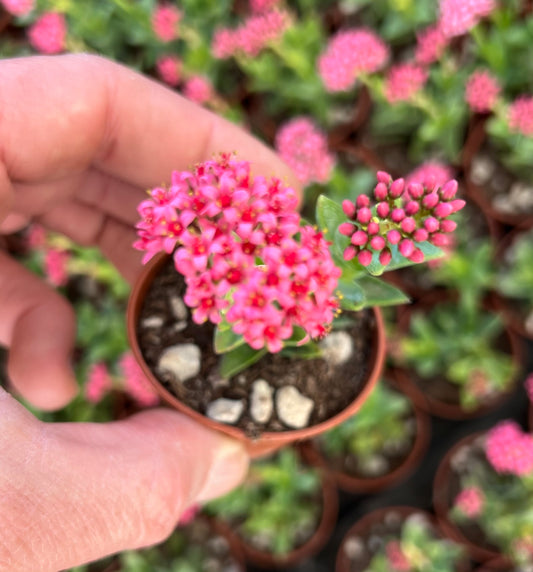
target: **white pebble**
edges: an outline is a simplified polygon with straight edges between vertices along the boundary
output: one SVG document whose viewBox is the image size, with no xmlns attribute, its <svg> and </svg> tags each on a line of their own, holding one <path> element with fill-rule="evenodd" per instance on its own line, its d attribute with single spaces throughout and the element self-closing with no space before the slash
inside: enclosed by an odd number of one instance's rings
<svg viewBox="0 0 533 572">
<path fill-rule="evenodd" d="M 160 316 L 152 316 L 145 318 L 142 322 L 142 326 L 145 328 L 158 328 L 162 327 L 164 323 L 164 319 Z"/>
<path fill-rule="evenodd" d="M 242 414 L 244 407 L 244 402 L 241 400 L 234 400 L 223 398 L 219 398 L 208 405 L 206 413 L 207 417 L 219 422 L 228 424 L 232 424 L 236 423 Z"/>
<path fill-rule="evenodd" d="M 265 423 L 270 420 L 273 410 L 273 396 L 274 390 L 265 379 L 258 379 L 253 383 L 250 401 L 250 414 L 254 421 L 258 423 Z"/>
<path fill-rule="evenodd" d="M 333 331 L 324 338 L 320 343 L 320 349 L 325 360 L 335 366 L 341 365 L 349 360 L 353 353 L 353 339 L 351 335 L 343 331 Z"/>
<path fill-rule="evenodd" d="M 284 386 L 277 391 L 276 396 L 276 408 L 280 421 L 289 427 L 296 429 L 300 429 L 308 426 L 310 417 L 314 407 L 313 400 L 303 395 L 293 386 Z"/>
<path fill-rule="evenodd" d="M 172 374 L 178 382 L 183 382 L 194 377 L 200 372 L 201 364 L 201 353 L 199 348 L 193 344 L 187 343 L 185 344 L 180 344 L 168 347 L 163 351 L 159 359 L 158 368 L 161 372 L 167 372 Z"/>
<path fill-rule="evenodd" d="M 181 321 L 188 319 L 188 313 L 187 308 L 181 297 L 174 296 L 170 298 L 170 304 L 172 312 L 175 318 Z"/>
</svg>

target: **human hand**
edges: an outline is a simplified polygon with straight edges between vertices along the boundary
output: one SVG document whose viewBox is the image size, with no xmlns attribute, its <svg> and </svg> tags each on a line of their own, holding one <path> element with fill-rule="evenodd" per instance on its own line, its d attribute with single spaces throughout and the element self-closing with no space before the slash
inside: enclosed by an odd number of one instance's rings
<svg viewBox="0 0 533 572">
<path fill-rule="evenodd" d="M 256 171 L 279 176 L 297 185 L 289 169 L 267 148 L 236 127 L 161 86 L 117 64 L 87 54 L 0 61 L 0 232 L 10 232 L 33 220 L 84 245 L 97 245 L 130 282 L 140 270 L 140 255 L 130 247 L 135 238 L 136 206 L 145 195 L 145 190 L 168 179 L 171 171 L 184 169 L 219 152 L 234 150 L 251 161 Z M 168 410 L 149 410 L 127 420 L 108 424 L 45 424 L 38 421 L 7 393 L 0 391 L 0 570 L 45 572 L 70 567 L 114 552 L 160 542 L 171 532 L 181 513 L 192 503 L 219 496 L 237 484 L 246 472 L 247 458 L 239 444 L 201 428 L 179 414 Z M 10 348 L 8 371 L 13 387 L 32 404 L 45 410 L 64 406 L 76 393 L 76 383 L 69 363 L 75 328 L 73 312 L 63 298 L 0 251 L 0 343 Z"/>
</svg>

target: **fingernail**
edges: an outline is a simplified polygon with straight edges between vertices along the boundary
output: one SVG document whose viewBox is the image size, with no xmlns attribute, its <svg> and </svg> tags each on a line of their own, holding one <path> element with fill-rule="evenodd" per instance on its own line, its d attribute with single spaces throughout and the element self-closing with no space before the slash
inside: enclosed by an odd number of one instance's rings
<svg viewBox="0 0 533 572">
<path fill-rule="evenodd" d="M 242 482 L 248 470 L 249 458 L 244 448 L 239 442 L 227 439 L 224 439 L 221 446 L 217 450 L 205 483 L 197 498 L 197 502 L 204 502 L 225 494 Z"/>
</svg>

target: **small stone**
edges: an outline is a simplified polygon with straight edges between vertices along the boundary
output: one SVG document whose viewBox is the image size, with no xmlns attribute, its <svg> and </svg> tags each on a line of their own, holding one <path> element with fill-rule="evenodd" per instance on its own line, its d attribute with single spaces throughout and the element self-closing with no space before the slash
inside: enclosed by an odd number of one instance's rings
<svg viewBox="0 0 533 572">
<path fill-rule="evenodd" d="M 141 322 L 142 327 L 149 329 L 154 328 L 158 328 L 162 327 L 164 323 L 164 319 L 160 316 L 151 316 L 146 318 Z"/>
<path fill-rule="evenodd" d="M 183 382 L 194 377 L 200 372 L 201 364 L 201 353 L 199 347 L 193 344 L 188 343 L 184 344 L 180 344 L 168 347 L 163 351 L 159 359 L 158 365 L 158 369 L 163 372 L 168 372 L 172 374 L 178 382 Z"/>
<path fill-rule="evenodd" d="M 313 400 L 303 395 L 293 386 L 285 386 L 277 390 L 276 397 L 276 408 L 280 421 L 289 427 L 296 429 L 300 429 L 308 426 L 310 417 L 314 407 Z"/>
<path fill-rule="evenodd" d="M 494 164 L 490 158 L 486 156 L 482 155 L 474 158 L 472 162 L 471 171 L 471 178 L 473 182 L 477 185 L 482 185 L 488 181 L 491 177 L 494 171 Z"/>
<path fill-rule="evenodd" d="M 373 534 L 367 539 L 367 546 L 370 553 L 372 554 L 376 553 L 380 551 L 384 545 L 385 541 L 383 537 Z"/>
<path fill-rule="evenodd" d="M 384 522 L 386 526 L 390 528 L 394 528 L 400 526 L 402 522 L 402 518 L 400 513 L 395 511 L 390 511 L 385 514 L 384 518 Z"/>
<path fill-rule="evenodd" d="M 175 323 L 174 324 L 172 328 L 175 332 L 179 332 L 184 330 L 187 326 L 187 322 L 183 320 Z"/>
<path fill-rule="evenodd" d="M 384 456 L 375 454 L 368 458 L 363 460 L 359 459 L 359 469 L 362 474 L 367 477 L 373 477 L 380 476 L 386 474 L 389 469 L 389 462 Z"/>
<path fill-rule="evenodd" d="M 347 539 L 344 545 L 344 552 L 349 559 L 358 559 L 362 557 L 365 551 L 364 543 L 362 539 L 358 536 L 354 536 Z"/>
<path fill-rule="evenodd" d="M 188 311 L 186 306 L 181 297 L 173 296 L 169 300 L 172 312 L 175 318 L 180 321 L 187 320 L 188 316 Z"/>
<path fill-rule="evenodd" d="M 383 448 L 383 452 L 389 455 L 399 456 L 405 454 L 409 451 L 411 443 L 410 439 L 397 439 L 391 438 L 384 443 Z"/>
<path fill-rule="evenodd" d="M 343 331 L 333 331 L 324 338 L 320 343 L 320 347 L 323 356 L 326 361 L 335 366 L 341 365 L 347 362 L 353 354 L 353 339 L 351 335 Z"/>
<path fill-rule="evenodd" d="M 256 423 L 267 423 L 271 418 L 273 410 L 273 396 L 274 390 L 265 379 L 259 379 L 253 382 L 250 403 L 250 414 Z"/>
<path fill-rule="evenodd" d="M 229 424 L 233 424 L 237 422 L 241 416 L 244 408 L 244 400 L 235 400 L 223 398 L 219 398 L 208 405 L 206 413 L 207 417 L 219 422 Z"/>
</svg>

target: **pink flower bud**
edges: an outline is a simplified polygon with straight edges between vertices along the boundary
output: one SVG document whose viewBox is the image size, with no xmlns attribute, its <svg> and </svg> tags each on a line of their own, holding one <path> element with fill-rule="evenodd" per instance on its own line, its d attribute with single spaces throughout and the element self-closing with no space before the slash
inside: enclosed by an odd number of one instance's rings
<svg viewBox="0 0 533 572">
<path fill-rule="evenodd" d="M 423 187 L 420 183 L 415 182 L 408 184 L 408 189 L 407 189 L 409 194 L 413 199 L 417 199 L 423 196 L 424 192 L 424 188 Z"/>
<path fill-rule="evenodd" d="M 414 241 L 417 242 L 423 242 L 427 240 L 428 238 L 428 234 L 427 230 L 420 228 L 414 232 L 413 237 Z"/>
<path fill-rule="evenodd" d="M 399 208 L 394 208 L 391 214 L 391 218 L 393 222 L 398 223 L 402 221 L 405 217 L 405 212 L 403 209 Z"/>
<path fill-rule="evenodd" d="M 368 237 L 366 233 L 362 230 L 358 230 L 352 235 L 351 239 L 351 243 L 356 246 L 362 246 L 366 244 L 368 239 Z"/>
<path fill-rule="evenodd" d="M 383 250 L 382 251 L 379 256 L 379 261 L 381 265 L 386 266 L 390 263 L 392 259 L 392 255 L 389 249 L 388 248 Z"/>
<path fill-rule="evenodd" d="M 427 231 L 429 234 L 436 232 L 439 228 L 439 222 L 436 218 L 432 217 L 429 217 L 425 219 L 424 223 L 424 227 Z"/>
<path fill-rule="evenodd" d="M 457 212 L 462 209 L 465 205 L 467 203 L 463 200 L 461 199 L 454 199 L 456 200 L 452 200 L 449 204 L 453 207 L 453 213 Z"/>
<path fill-rule="evenodd" d="M 356 250 L 354 246 L 349 246 L 344 250 L 343 255 L 344 260 L 348 261 L 352 260 L 355 256 L 356 254 Z"/>
<path fill-rule="evenodd" d="M 371 239 L 370 244 L 371 248 L 377 251 L 381 251 L 385 247 L 386 243 L 385 239 L 381 236 L 375 236 Z"/>
<path fill-rule="evenodd" d="M 413 242 L 409 239 L 404 239 L 400 242 L 399 247 L 399 251 L 404 257 L 409 258 L 412 254 L 415 248 Z"/>
<path fill-rule="evenodd" d="M 435 207 L 439 202 L 440 200 L 438 195 L 436 192 L 432 192 L 424 197 L 422 201 L 423 206 L 426 208 L 431 209 Z"/>
<path fill-rule="evenodd" d="M 429 240 L 433 245 L 438 246 L 447 246 L 449 242 L 448 238 L 446 235 L 439 233 L 435 233 L 435 234 L 430 235 Z"/>
<path fill-rule="evenodd" d="M 458 188 L 458 182 L 453 179 L 445 183 L 440 192 L 441 197 L 446 200 L 451 200 L 456 195 Z"/>
<path fill-rule="evenodd" d="M 416 224 L 415 220 L 411 217 L 406 217 L 408 218 L 403 219 L 401 223 L 401 228 L 403 232 L 409 234 L 413 232 L 416 228 Z"/>
<path fill-rule="evenodd" d="M 382 182 L 381 182 L 376 185 L 376 186 L 374 190 L 374 193 L 376 200 L 381 201 L 385 200 L 387 198 L 388 194 L 388 188 L 386 184 Z"/>
<path fill-rule="evenodd" d="M 405 186 L 405 180 L 401 178 L 396 180 L 391 184 L 390 191 L 390 193 L 393 198 L 397 198 L 401 196 L 403 194 Z"/>
<path fill-rule="evenodd" d="M 435 207 L 434 212 L 433 210 L 435 216 L 439 218 L 445 218 L 449 216 L 453 212 L 453 208 L 451 204 L 449 203 L 441 202 Z"/>
<path fill-rule="evenodd" d="M 358 196 L 355 203 L 357 208 L 359 208 L 368 207 L 370 203 L 369 197 L 363 194 Z"/>
<path fill-rule="evenodd" d="M 414 263 L 422 263 L 424 260 L 424 255 L 421 249 L 417 248 L 415 248 L 410 256 L 408 256 L 408 259 Z"/>
<path fill-rule="evenodd" d="M 373 221 L 369 223 L 367 227 L 367 231 L 369 235 L 375 235 L 379 233 L 380 228 L 378 223 Z"/>
<path fill-rule="evenodd" d="M 386 202 L 380 202 L 377 206 L 376 211 L 379 217 L 384 218 L 388 216 L 390 209 L 389 204 Z"/>
<path fill-rule="evenodd" d="M 371 220 L 372 214 L 370 209 L 366 207 L 362 207 L 364 208 L 359 209 L 357 213 L 357 221 L 361 223 L 362 224 L 366 224 Z"/>
<path fill-rule="evenodd" d="M 339 225 L 339 232 L 344 235 L 347 236 L 351 236 L 355 230 L 355 226 L 351 223 L 347 222 Z"/>
<path fill-rule="evenodd" d="M 387 234 L 387 238 L 388 242 L 392 245 L 398 244 L 398 243 L 401 239 L 401 235 L 399 231 L 397 230 L 390 230 Z"/>
<path fill-rule="evenodd" d="M 365 267 L 369 265 L 371 263 L 372 259 L 372 253 L 368 250 L 361 250 L 357 256 L 358 260 L 361 265 Z"/>
<path fill-rule="evenodd" d="M 428 194 L 434 190 L 436 185 L 436 180 L 435 176 L 431 174 L 427 176 L 424 182 L 425 189 L 425 193 Z"/>
<path fill-rule="evenodd" d="M 440 230 L 445 233 L 449 233 L 453 232 L 456 228 L 457 227 L 457 223 L 453 221 L 448 219 L 449 220 L 445 220 L 441 221 L 440 226 Z"/>
<path fill-rule="evenodd" d="M 377 174 L 377 179 L 379 183 L 385 183 L 383 184 L 388 185 L 391 183 L 392 179 L 391 175 L 389 173 L 382 171 L 378 171 Z"/>
<path fill-rule="evenodd" d="M 405 206 L 404 208 L 405 212 L 408 216 L 411 216 L 415 214 L 419 211 L 420 207 L 419 203 L 415 201 L 409 201 Z"/>
<path fill-rule="evenodd" d="M 343 200 L 342 204 L 342 208 L 345 215 L 349 218 L 353 218 L 355 214 L 356 210 L 355 204 L 352 201 L 348 200 Z"/>
</svg>

